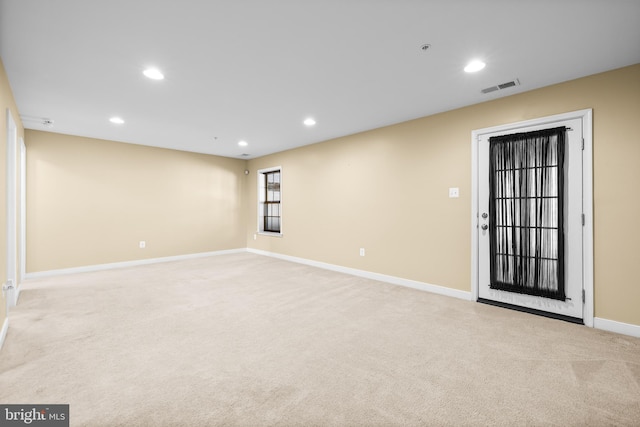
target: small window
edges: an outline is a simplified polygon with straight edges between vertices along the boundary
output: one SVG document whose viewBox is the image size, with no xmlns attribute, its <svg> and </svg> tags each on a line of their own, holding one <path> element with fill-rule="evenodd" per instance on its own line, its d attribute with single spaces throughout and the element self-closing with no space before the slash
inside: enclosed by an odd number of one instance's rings
<svg viewBox="0 0 640 427">
<path fill-rule="evenodd" d="M 282 174 L 280 168 L 273 168 L 258 171 L 258 185 L 259 195 L 258 218 L 258 228 L 259 232 L 281 234 L 282 226 L 281 197 L 281 188 Z"/>
</svg>

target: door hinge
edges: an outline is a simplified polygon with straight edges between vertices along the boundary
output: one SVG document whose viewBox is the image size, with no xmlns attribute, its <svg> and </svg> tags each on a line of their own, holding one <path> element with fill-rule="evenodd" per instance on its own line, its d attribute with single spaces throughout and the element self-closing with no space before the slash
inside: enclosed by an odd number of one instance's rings
<svg viewBox="0 0 640 427">
<path fill-rule="evenodd" d="M 586 215 L 582 214 L 582 226 L 585 226 L 585 220 L 586 222 L 585 216 Z"/>
<path fill-rule="evenodd" d="M 585 295 L 585 291 L 583 288 L 582 293 L 582 300 L 583 304 L 585 303 L 586 299 Z"/>
<path fill-rule="evenodd" d="M 582 138 L 582 150 L 584 150 L 585 146 L 584 138 Z"/>
</svg>

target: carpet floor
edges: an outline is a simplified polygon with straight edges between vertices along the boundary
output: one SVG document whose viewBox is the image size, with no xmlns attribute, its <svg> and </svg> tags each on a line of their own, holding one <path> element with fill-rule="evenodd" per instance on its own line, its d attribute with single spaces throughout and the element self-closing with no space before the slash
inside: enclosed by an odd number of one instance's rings
<svg viewBox="0 0 640 427">
<path fill-rule="evenodd" d="M 36 279 L 24 282 L 19 304 L 10 312 L 10 328 L 0 355 L 0 404 L 70 404 L 71 426 L 490 426 L 640 426 L 640 340 L 565 322 L 438 295 L 248 253 L 239 253 L 122 269 Z"/>
</svg>

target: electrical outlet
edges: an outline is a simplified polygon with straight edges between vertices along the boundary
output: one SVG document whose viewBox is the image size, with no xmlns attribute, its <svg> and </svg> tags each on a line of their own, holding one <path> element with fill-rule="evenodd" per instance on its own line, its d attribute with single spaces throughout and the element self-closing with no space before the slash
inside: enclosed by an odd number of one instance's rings
<svg viewBox="0 0 640 427">
<path fill-rule="evenodd" d="M 364 257 L 365 255 L 365 248 L 360 248 L 359 253 L 359 255 Z"/>
<path fill-rule="evenodd" d="M 455 187 L 457 188 L 449 188 L 449 198 L 458 198 L 459 196 L 459 188 Z"/>
<path fill-rule="evenodd" d="M 143 249 L 144 248 L 146 247 L 146 242 L 144 241 L 140 241 L 139 244 L 139 248 Z"/>
</svg>

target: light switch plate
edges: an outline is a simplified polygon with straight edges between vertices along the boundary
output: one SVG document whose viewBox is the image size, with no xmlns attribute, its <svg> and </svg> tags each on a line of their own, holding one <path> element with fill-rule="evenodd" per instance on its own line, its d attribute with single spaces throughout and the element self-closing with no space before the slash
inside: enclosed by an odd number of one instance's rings
<svg viewBox="0 0 640 427">
<path fill-rule="evenodd" d="M 449 198 L 458 198 L 459 196 L 459 188 L 455 187 L 453 188 L 449 188 Z"/>
</svg>

